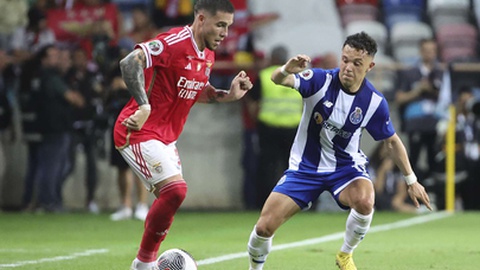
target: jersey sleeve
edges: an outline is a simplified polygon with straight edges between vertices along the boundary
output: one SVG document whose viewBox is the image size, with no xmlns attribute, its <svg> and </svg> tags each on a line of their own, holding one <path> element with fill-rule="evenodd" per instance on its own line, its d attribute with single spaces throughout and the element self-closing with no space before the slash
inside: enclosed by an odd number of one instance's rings
<svg viewBox="0 0 480 270">
<path fill-rule="evenodd" d="M 171 53 L 167 50 L 167 46 L 165 42 L 161 38 L 157 37 L 157 38 L 141 43 L 136 44 L 135 48 L 141 48 L 145 54 L 146 58 L 146 68 L 148 68 L 156 66 L 160 66 L 165 67 L 169 65 L 171 57 Z"/>
<path fill-rule="evenodd" d="M 368 123 L 366 128 L 369 133 L 373 138 L 373 139 L 377 141 L 386 139 L 390 137 L 395 134 L 395 130 L 391 120 L 388 105 L 385 99 L 383 98 L 379 106 Z"/>
<path fill-rule="evenodd" d="M 299 73 L 295 74 L 295 83 L 294 88 L 298 90 L 298 91 L 304 98 L 311 96 L 321 89 L 324 85 L 326 80 L 326 71 L 322 69 L 314 68 L 312 69 L 307 69 Z"/>
</svg>

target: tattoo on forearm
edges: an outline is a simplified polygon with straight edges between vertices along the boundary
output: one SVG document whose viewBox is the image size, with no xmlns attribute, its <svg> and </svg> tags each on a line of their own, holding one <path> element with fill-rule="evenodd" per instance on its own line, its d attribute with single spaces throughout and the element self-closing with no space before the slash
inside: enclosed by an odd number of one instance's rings
<svg viewBox="0 0 480 270">
<path fill-rule="evenodd" d="M 128 55 L 120 61 L 120 67 L 123 78 L 127 86 L 129 91 L 139 105 L 142 105 L 148 103 L 148 98 L 145 91 L 145 83 L 143 69 L 145 68 L 146 58 L 142 50 L 135 50 Z"/>
<path fill-rule="evenodd" d="M 207 102 L 210 103 L 215 103 L 219 102 L 220 99 L 224 98 L 227 94 L 227 92 L 223 91 L 219 91 L 212 88 L 208 89 L 207 90 Z"/>
</svg>

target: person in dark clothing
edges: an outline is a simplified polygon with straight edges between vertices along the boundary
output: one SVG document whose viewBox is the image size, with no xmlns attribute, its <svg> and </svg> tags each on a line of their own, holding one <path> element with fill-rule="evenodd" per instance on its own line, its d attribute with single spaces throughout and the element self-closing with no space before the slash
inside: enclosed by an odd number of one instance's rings
<svg viewBox="0 0 480 270">
<path fill-rule="evenodd" d="M 257 79 L 250 93 L 250 97 L 258 113 L 257 120 L 259 151 L 256 184 L 256 208 L 261 208 L 273 188 L 280 179 L 285 171 L 288 167 L 288 163 L 290 151 L 302 113 L 303 104 L 301 95 L 286 87 L 275 85 L 270 79 L 272 72 L 279 66 L 288 60 L 288 50 L 283 46 L 276 46 L 271 52 L 268 66 L 260 71 Z"/>
<path fill-rule="evenodd" d="M 117 181 L 120 198 L 120 204 L 117 210 L 109 216 L 112 221 L 127 220 L 133 218 L 144 221 L 148 213 L 149 208 L 148 203 L 148 192 L 144 187 L 140 179 L 135 175 L 114 145 L 114 141 L 110 139 L 110 164 L 117 169 Z M 116 119 L 123 107 L 127 104 L 131 97 L 123 79 L 122 79 L 119 65 L 117 64 L 109 73 L 107 79 L 109 83 L 106 92 L 105 111 L 108 116 L 109 122 L 110 137 L 113 138 L 113 126 Z M 132 192 L 135 185 L 136 187 L 137 203 L 134 208 Z"/>
<path fill-rule="evenodd" d="M 55 212 L 63 209 L 62 200 L 59 196 L 59 183 L 63 183 L 65 175 L 64 168 L 68 159 L 68 153 L 69 145 L 71 141 L 72 111 L 73 106 L 78 107 L 84 107 L 84 99 L 79 93 L 69 89 L 59 70 L 59 50 L 53 46 L 47 46 L 39 52 L 39 57 L 41 65 L 40 72 L 40 85 L 38 119 L 40 123 L 40 132 L 42 136 L 42 141 L 38 148 L 40 173 L 38 185 L 38 205 L 40 209 L 49 212 Z"/>
<path fill-rule="evenodd" d="M 443 70 L 437 58 L 437 44 L 435 40 L 427 39 L 421 41 L 419 45 L 420 55 L 420 59 L 416 66 L 399 73 L 399 88 L 396 93 L 395 100 L 399 107 L 400 111 L 402 131 L 408 135 L 408 144 L 410 151 L 410 158 L 414 171 L 418 171 L 422 175 L 421 179 L 428 177 L 435 165 L 435 146 L 437 135 L 436 127 L 439 117 L 435 110 L 438 102 L 439 90 L 441 85 L 443 74 Z M 426 150 L 427 158 L 426 162 L 428 167 L 424 170 L 419 169 L 420 159 L 420 154 L 422 150 Z"/>
<path fill-rule="evenodd" d="M 97 72 L 88 68 L 88 58 L 86 52 L 81 48 L 76 48 L 72 54 L 72 67 L 67 71 L 65 75 L 68 86 L 75 90 L 81 95 L 85 102 L 84 106 L 80 107 L 74 107 L 72 111 L 72 143 L 70 149 L 70 172 L 74 169 L 76 162 L 76 156 L 77 150 L 81 145 L 86 157 L 86 177 L 85 182 L 87 191 L 85 205 L 88 210 L 92 213 L 98 213 L 99 209 L 94 199 L 97 182 L 97 153 L 96 119 L 98 118 L 99 112 L 103 110 L 100 96 L 102 91 L 100 76 Z"/>
<path fill-rule="evenodd" d="M 38 101 L 40 97 L 40 63 L 39 54 L 23 63 L 21 67 L 21 72 L 19 76 L 19 88 L 18 97 L 20 109 L 21 126 L 22 134 L 22 141 L 27 145 L 27 159 L 26 172 L 24 180 L 24 188 L 22 202 L 22 208 L 25 210 L 32 210 L 36 207 L 35 194 L 35 190 L 39 177 L 40 172 L 39 163 L 40 156 L 38 151 L 42 138 L 40 131 L 40 123 L 38 120 L 38 115 L 39 105 Z"/>
<path fill-rule="evenodd" d="M 11 129 L 12 125 L 12 107 L 8 98 L 8 94 L 9 84 L 7 79 L 4 74 L 7 67 L 9 66 L 10 58 L 5 51 L 0 49 L 0 188 L 1 190 L 3 178 L 6 172 L 7 165 L 7 161 L 6 157 L 4 153 L 4 136 L 7 130 Z M 1 202 L 1 193 L 0 195 L 0 204 Z"/>
</svg>

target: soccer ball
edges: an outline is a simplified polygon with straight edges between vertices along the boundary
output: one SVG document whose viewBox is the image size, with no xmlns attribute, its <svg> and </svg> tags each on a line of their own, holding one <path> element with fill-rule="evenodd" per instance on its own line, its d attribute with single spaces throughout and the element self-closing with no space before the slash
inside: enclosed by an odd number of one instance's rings
<svg viewBox="0 0 480 270">
<path fill-rule="evenodd" d="M 157 260 L 157 265 L 160 270 L 197 270 L 197 266 L 196 262 L 192 256 L 184 250 L 175 248 L 164 251 Z"/>
</svg>

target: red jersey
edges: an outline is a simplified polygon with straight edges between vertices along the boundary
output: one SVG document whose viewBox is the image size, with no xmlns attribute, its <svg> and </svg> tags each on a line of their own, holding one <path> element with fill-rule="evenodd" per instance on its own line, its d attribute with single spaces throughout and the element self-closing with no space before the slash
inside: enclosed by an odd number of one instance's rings
<svg viewBox="0 0 480 270">
<path fill-rule="evenodd" d="M 138 104 L 132 97 L 120 113 L 116 121 L 114 129 L 114 141 L 116 146 L 120 147 L 154 139 L 167 144 L 176 141 L 182 131 L 188 115 L 191 108 L 207 85 L 214 62 L 214 52 L 208 49 L 200 51 L 195 42 L 190 26 L 175 28 L 160 34 L 153 39 L 136 45 L 136 48 L 141 48 L 146 56 L 146 69 L 144 70 L 145 86 L 151 109 L 150 115 L 140 131 L 131 130 L 120 124 L 138 109 Z"/>
</svg>

